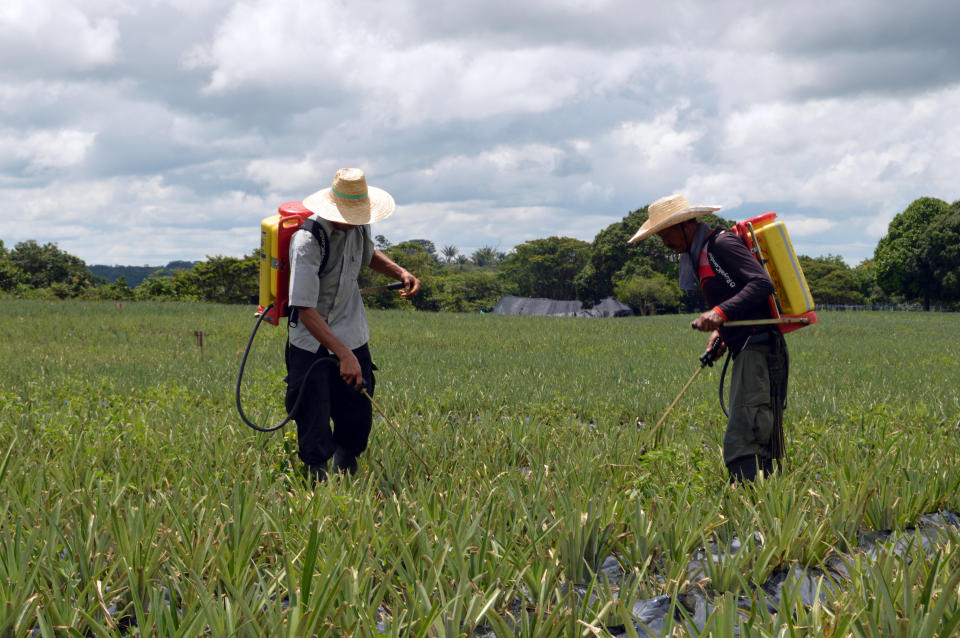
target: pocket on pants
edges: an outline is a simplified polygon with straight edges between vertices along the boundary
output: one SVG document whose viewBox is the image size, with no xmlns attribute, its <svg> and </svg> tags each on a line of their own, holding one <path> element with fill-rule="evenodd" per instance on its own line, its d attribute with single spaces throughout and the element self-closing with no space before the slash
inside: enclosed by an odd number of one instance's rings
<svg viewBox="0 0 960 638">
<path fill-rule="evenodd" d="M 753 442 L 759 447 L 765 449 L 769 448 L 774 424 L 774 419 L 770 391 L 770 381 L 765 352 L 750 351 L 751 358 L 749 368 L 745 371 L 743 393 L 743 409 L 746 421 L 752 430 Z"/>
<path fill-rule="evenodd" d="M 769 405 L 752 407 L 747 410 L 751 420 L 754 443 L 765 450 L 769 450 L 771 438 L 773 431 L 774 421 L 772 408 Z"/>
<path fill-rule="evenodd" d="M 727 463 L 737 458 L 756 455 L 769 455 L 769 446 L 773 430 L 773 413 L 770 397 L 770 382 L 766 361 L 767 348 L 763 346 L 745 348 L 734 361 L 734 369 L 731 381 L 731 404 L 727 430 L 724 439 L 724 459 Z"/>
</svg>

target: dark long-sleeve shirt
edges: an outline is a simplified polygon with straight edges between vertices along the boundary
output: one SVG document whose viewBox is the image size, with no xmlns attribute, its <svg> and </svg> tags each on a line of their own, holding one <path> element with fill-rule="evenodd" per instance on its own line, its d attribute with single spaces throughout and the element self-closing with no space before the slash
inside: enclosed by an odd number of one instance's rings
<svg viewBox="0 0 960 638">
<path fill-rule="evenodd" d="M 708 305 L 717 308 L 728 321 L 771 318 L 769 298 L 774 291 L 774 286 L 764 268 L 751 253 L 742 239 L 729 231 L 718 230 L 706 241 L 699 260 L 698 273 L 700 284 Z M 769 327 L 754 327 L 720 328 L 720 335 L 724 342 L 736 355 L 751 335 L 767 331 Z"/>
</svg>

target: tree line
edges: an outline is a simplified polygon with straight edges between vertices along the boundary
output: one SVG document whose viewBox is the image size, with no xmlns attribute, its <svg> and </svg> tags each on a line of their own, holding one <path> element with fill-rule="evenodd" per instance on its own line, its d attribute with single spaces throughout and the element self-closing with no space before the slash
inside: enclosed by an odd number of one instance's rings
<svg viewBox="0 0 960 638">
<path fill-rule="evenodd" d="M 376 236 L 377 247 L 421 279 L 422 291 L 411 303 L 419 310 L 468 312 L 490 310 L 503 295 L 581 300 L 588 306 L 612 296 L 643 314 L 697 311 L 703 303 L 699 294 L 681 292 L 677 285 L 678 259 L 657 240 L 627 245 L 627 240 L 647 218 L 646 206 L 601 230 L 591 242 L 556 236 L 528 241 L 505 253 L 486 245 L 467 256 L 450 244 L 439 249 L 428 239 L 413 239 L 394 244 L 381 234 Z M 851 268 L 838 255 L 798 256 L 812 294 L 817 304 L 861 305 L 919 303 L 928 310 L 933 302 L 949 308 L 960 308 L 960 201 L 949 204 L 937 198 L 918 198 L 892 220 L 873 257 Z M 259 280 L 259 250 L 242 257 L 213 256 L 199 262 L 177 262 L 153 271 L 131 287 L 123 275 L 113 281 L 97 274 L 82 260 L 59 249 L 55 244 L 24 241 L 8 250 L 0 239 L 0 294 L 28 298 L 139 300 L 162 299 L 247 304 L 257 304 Z M 365 300 L 369 307 L 409 307 L 393 292 L 371 293 Z M 388 282 L 382 276 L 365 269 L 361 276 L 361 288 Z M 710 214 L 702 219 L 713 226 L 730 228 L 732 222 Z"/>
</svg>

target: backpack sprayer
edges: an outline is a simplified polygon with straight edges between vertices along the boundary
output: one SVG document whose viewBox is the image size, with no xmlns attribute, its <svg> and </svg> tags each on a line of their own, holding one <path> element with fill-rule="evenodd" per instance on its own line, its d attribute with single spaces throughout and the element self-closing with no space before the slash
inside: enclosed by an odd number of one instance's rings
<svg viewBox="0 0 960 638">
<path fill-rule="evenodd" d="M 749 322 L 726 322 L 725 326 L 775 324 L 783 334 L 817 322 L 814 302 L 784 223 L 776 220 L 776 212 L 768 212 L 734 225 L 732 232 L 743 239 L 754 256 L 763 265 L 776 290 L 769 300 L 772 319 Z"/>
<path fill-rule="evenodd" d="M 278 207 L 278 214 L 265 218 L 261 222 L 261 242 L 259 260 L 259 301 L 256 322 L 248 340 L 241 362 L 237 380 L 235 395 L 236 408 L 243 422 L 251 428 L 259 432 L 274 432 L 290 421 L 301 401 L 307 384 L 302 383 L 294 405 L 285 419 L 276 425 L 264 427 L 254 423 L 247 418 L 242 408 L 240 393 L 243 374 L 249 352 L 258 329 L 264 320 L 274 326 L 279 326 L 281 318 L 289 316 L 289 280 L 290 274 L 289 247 L 293 234 L 301 228 L 312 213 L 299 202 L 287 202 Z M 365 388 L 360 389 L 364 395 L 411 449 L 429 473 L 429 467 L 396 425 L 389 419 Z M 361 294 L 404 288 L 402 281 L 360 290 Z M 305 380 L 319 364 L 339 366 L 339 361 L 331 356 L 316 360 L 303 376 Z"/>
<path fill-rule="evenodd" d="M 723 325 L 728 327 L 775 325 L 783 335 L 818 321 L 814 303 L 785 225 L 776 219 L 776 212 L 767 212 L 742 222 L 736 222 L 730 231 L 744 240 L 750 251 L 764 268 L 774 285 L 775 292 L 768 300 L 772 317 L 768 319 L 727 321 Z M 648 435 L 654 448 L 659 442 L 661 427 L 666 418 L 702 370 L 716 360 L 720 342 L 719 338 L 709 350 L 700 356 L 700 366 Z M 720 375 L 719 396 L 722 411 L 728 416 L 723 397 L 724 380 L 730 358 L 729 351 Z"/>
</svg>

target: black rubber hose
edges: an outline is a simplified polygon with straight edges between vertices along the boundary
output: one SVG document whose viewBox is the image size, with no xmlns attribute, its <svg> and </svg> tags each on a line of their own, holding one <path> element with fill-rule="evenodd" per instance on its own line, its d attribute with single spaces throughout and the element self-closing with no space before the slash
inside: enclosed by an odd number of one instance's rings
<svg viewBox="0 0 960 638">
<path fill-rule="evenodd" d="M 277 425 L 270 427 L 261 427 L 250 421 L 246 416 L 242 408 L 240 395 L 243 372 L 252 343 L 262 321 L 272 307 L 271 303 L 260 314 L 250 336 L 243 355 L 238 375 L 235 396 L 237 410 L 243 422 L 251 428 L 259 432 L 272 432 L 281 428 L 289 422 L 296 411 L 303 397 L 306 386 L 306 379 L 318 364 L 334 364 L 339 366 L 339 361 L 334 357 L 329 357 L 318 359 L 310 366 L 306 372 L 295 402 L 293 408 L 285 419 Z"/>
<path fill-rule="evenodd" d="M 719 401 L 723 412 L 726 417 L 729 418 L 729 414 L 725 405 L 724 396 L 724 383 L 727 370 L 731 357 L 731 352 L 728 350 L 726 359 L 722 368 L 719 384 Z"/>
</svg>

